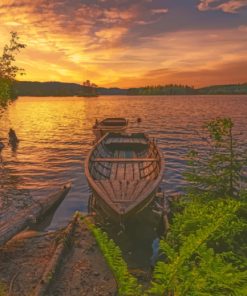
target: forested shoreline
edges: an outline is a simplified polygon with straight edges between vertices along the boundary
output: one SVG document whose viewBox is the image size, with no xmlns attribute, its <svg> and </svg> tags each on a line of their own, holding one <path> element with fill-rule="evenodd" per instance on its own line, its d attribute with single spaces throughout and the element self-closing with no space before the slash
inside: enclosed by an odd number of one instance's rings
<svg viewBox="0 0 247 296">
<path fill-rule="evenodd" d="M 196 89 L 196 88 L 185 85 L 181 85 L 173 84 L 166 85 L 150 86 L 135 88 L 124 89 L 118 88 L 106 88 L 100 87 L 94 88 L 93 92 L 89 91 L 91 87 L 75 83 L 51 82 L 43 82 L 21 81 L 15 81 L 14 86 L 17 96 L 78 96 L 113 95 L 184 95 L 216 95 L 247 94 L 247 83 L 242 84 L 222 85 L 218 85 L 201 88 Z"/>
</svg>

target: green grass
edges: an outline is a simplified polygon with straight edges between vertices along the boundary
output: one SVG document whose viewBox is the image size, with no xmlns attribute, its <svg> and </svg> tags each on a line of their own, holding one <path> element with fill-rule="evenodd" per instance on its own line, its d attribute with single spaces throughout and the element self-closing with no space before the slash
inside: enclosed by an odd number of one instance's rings
<svg viewBox="0 0 247 296">
<path fill-rule="evenodd" d="M 5 284 L 1 282 L 0 283 L 0 296 L 6 296 L 7 294 L 7 288 Z"/>
</svg>

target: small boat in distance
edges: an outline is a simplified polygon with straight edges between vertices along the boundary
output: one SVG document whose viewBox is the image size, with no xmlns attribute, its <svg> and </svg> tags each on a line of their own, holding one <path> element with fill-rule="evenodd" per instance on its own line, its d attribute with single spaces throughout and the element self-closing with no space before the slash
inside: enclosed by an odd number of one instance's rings
<svg viewBox="0 0 247 296">
<path fill-rule="evenodd" d="M 98 122 L 97 118 L 95 124 L 93 127 L 93 132 L 95 136 L 97 141 L 101 138 L 107 133 L 109 132 L 113 132 L 120 133 L 125 131 L 128 125 L 128 120 L 127 120 L 124 118 L 107 118 L 103 120 L 99 122 Z"/>
<path fill-rule="evenodd" d="M 94 196 L 97 204 L 110 218 L 121 223 L 127 218 L 134 215 L 146 207 L 154 198 L 161 182 L 163 174 L 164 162 L 162 154 L 155 142 L 151 140 L 144 133 L 134 133 L 130 134 L 120 133 L 108 133 L 93 147 L 85 161 L 85 174 Z"/>
</svg>

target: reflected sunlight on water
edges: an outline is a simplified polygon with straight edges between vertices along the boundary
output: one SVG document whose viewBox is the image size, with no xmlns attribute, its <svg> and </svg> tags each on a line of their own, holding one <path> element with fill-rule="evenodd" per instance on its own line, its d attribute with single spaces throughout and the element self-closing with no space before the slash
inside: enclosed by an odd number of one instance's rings
<svg viewBox="0 0 247 296">
<path fill-rule="evenodd" d="M 87 211 L 87 202 L 89 194 L 88 187 L 83 171 L 83 162 L 94 140 L 91 129 L 96 118 L 101 119 L 105 117 L 127 117 L 130 121 L 130 130 L 147 132 L 152 136 L 157 138 L 158 142 L 164 153 L 166 164 L 162 186 L 168 194 L 179 192 L 184 184 L 182 174 L 186 166 L 185 156 L 188 150 L 193 147 L 204 149 L 205 147 L 198 133 L 203 122 L 219 116 L 231 116 L 236 125 L 236 130 L 243 133 L 242 137 L 246 138 L 245 128 L 247 121 L 247 96 L 216 96 L 150 97 L 132 97 L 120 96 L 95 98 L 54 98 L 50 97 L 44 98 L 31 98 L 23 97 L 14 102 L 0 119 L 0 136 L 7 145 L 7 134 L 10 127 L 14 128 L 20 140 L 18 150 L 13 153 L 8 146 L 3 152 L 3 157 L 6 167 L 10 169 L 16 181 L 15 187 L 29 189 L 34 196 L 41 197 L 52 192 L 58 187 L 69 180 L 73 181 L 73 188 L 57 211 L 52 223 L 51 229 L 64 224 L 70 217 L 74 210 Z M 143 118 L 139 125 L 136 121 L 137 117 Z"/>
</svg>

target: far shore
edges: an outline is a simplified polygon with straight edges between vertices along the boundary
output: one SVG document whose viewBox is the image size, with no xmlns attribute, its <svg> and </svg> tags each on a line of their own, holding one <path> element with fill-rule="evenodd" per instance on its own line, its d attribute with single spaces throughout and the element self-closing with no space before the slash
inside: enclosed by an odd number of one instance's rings
<svg viewBox="0 0 247 296">
<path fill-rule="evenodd" d="M 95 97 L 104 95 L 108 95 L 115 96 L 113 95 L 142 96 L 172 96 L 183 95 L 181 96 L 190 95 L 247 95 L 247 83 L 241 84 L 216 85 L 200 88 L 194 88 L 193 86 L 172 84 L 164 85 L 149 86 L 130 88 L 123 88 L 113 87 L 109 88 L 101 87 L 86 87 L 83 85 L 75 83 L 51 82 L 16 81 L 14 85 L 15 91 L 18 96 L 47 97 L 69 97 L 73 96 L 82 97 Z"/>
</svg>

